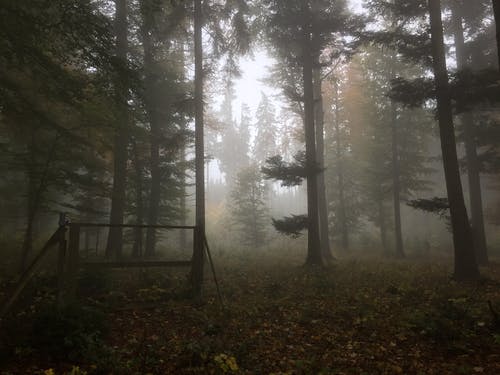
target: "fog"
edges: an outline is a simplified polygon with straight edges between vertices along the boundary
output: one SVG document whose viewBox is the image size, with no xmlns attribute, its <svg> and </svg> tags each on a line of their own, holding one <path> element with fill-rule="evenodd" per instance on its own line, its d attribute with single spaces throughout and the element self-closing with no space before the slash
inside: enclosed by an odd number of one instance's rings
<svg viewBox="0 0 500 375">
<path fill-rule="evenodd" d="M 2 374 L 374 374 L 500 374 L 500 301 L 499 122 L 500 3 L 495 0 L 118 0 L 7 0 L 0 11 L 0 369 Z"/>
</svg>

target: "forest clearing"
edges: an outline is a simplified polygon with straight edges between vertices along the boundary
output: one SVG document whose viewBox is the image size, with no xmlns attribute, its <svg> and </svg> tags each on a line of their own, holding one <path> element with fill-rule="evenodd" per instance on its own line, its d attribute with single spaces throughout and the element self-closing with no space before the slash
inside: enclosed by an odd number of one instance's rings
<svg viewBox="0 0 500 375">
<path fill-rule="evenodd" d="M 9 323 L 9 337 L 2 344 L 4 374 L 46 374 L 50 368 L 57 374 L 238 374 L 497 374 L 500 370 L 500 322 L 488 306 L 488 300 L 496 310 L 500 309 L 500 265 L 494 261 L 478 284 L 461 285 L 451 280 L 449 263 L 446 259 L 407 261 L 372 258 L 339 260 L 323 269 L 308 269 L 301 266 L 299 258 L 284 253 L 280 256 L 261 254 L 248 257 L 222 256 L 218 268 L 224 306 L 218 302 L 213 282 L 207 281 L 206 297 L 202 303 L 192 302 L 185 293 L 185 274 L 163 270 L 86 274 L 81 281 L 83 296 L 75 314 L 91 311 L 86 323 L 90 333 L 77 328 L 69 315 L 63 320 L 44 312 L 50 293 L 50 280 L 44 280 L 45 285 L 31 304 Z M 42 337 L 24 336 L 36 316 L 50 325 L 37 331 Z M 71 372 L 77 365 L 80 372 Z"/>
<path fill-rule="evenodd" d="M 187 374 L 378 374 L 500 375 L 500 0 L 2 0 L 0 7 L 0 375 Z"/>
</svg>

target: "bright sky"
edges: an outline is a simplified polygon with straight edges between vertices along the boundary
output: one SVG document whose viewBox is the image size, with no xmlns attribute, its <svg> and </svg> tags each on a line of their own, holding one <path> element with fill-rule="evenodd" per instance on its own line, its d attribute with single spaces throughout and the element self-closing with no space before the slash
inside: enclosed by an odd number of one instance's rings
<svg viewBox="0 0 500 375">
<path fill-rule="evenodd" d="M 279 109 L 282 103 L 276 98 L 281 92 L 279 87 L 271 87 L 262 81 L 269 75 L 269 69 L 275 61 L 263 49 L 254 51 L 253 57 L 245 57 L 240 60 L 240 67 L 242 74 L 241 78 L 235 81 L 235 85 L 236 99 L 233 104 L 234 116 L 239 122 L 240 116 L 241 103 L 246 103 L 250 108 L 253 114 L 260 101 L 262 92 L 271 97 L 275 97 L 273 100 Z M 360 12 L 362 9 L 362 0 L 349 0 L 348 2 L 351 9 L 355 12 Z"/>
<path fill-rule="evenodd" d="M 269 70 L 274 62 L 268 55 L 265 50 L 254 51 L 253 57 L 245 57 L 240 60 L 240 68 L 243 76 L 235 81 L 235 90 L 237 98 L 233 104 L 235 115 L 239 121 L 240 115 L 241 104 L 246 102 L 253 114 L 261 99 L 262 92 L 270 97 L 280 93 L 279 88 L 273 88 L 262 82 L 269 74 Z"/>
<path fill-rule="evenodd" d="M 255 121 L 255 111 L 261 99 L 262 93 L 265 93 L 275 103 L 277 113 L 284 106 L 279 97 L 281 91 L 278 86 L 272 87 L 264 82 L 275 60 L 269 56 L 264 49 L 254 50 L 252 57 L 245 57 L 240 59 L 240 70 L 242 74 L 240 78 L 235 81 L 235 94 L 236 98 L 233 104 L 233 116 L 239 122 L 241 114 L 241 104 L 244 103 L 250 106 L 252 122 Z M 358 12 L 362 11 L 361 0 L 349 0 L 349 6 L 354 12 Z M 220 178 L 220 172 L 215 162 L 210 164 L 210 174 L 217 179 Z M 215 110 L 218 110 L 223 97 L 219 96 L 220 97 L 212 98 Z"/>
</svg>

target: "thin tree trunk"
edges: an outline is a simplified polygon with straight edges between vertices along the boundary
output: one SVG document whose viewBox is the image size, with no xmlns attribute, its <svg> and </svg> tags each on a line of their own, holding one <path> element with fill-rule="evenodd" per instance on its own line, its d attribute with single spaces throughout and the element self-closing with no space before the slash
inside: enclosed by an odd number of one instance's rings
<svg viewBox="0 0 500 375">
<path fill-rule="evenodd" d="M 23 241 L 21 262 L 19 270 L 21 274 L 25 269 L 27 264 L 28 258 L 32 251 L 33 243 L 33 225 L 36 214 L 35 203 L 36 188 L 35 187 L 35 139 L 36 139 L 34 130 L 32 127 L 31 142 L 29 147 L 30 153 L 30 163 L 27 169 L 28 173 L 27 215 L 27 222 Z"/>
<path fill-rule="evenodd" d="M 90 236 L 89 229 L 91 228 L 85 228 L 84 244 L 86 256 L 88 258 L 89 256 L 90 240 Z"/>
<path fill-rule="evenodd" d="M 322 86 L 321 71 L 319 67 L 313 69 L 314 98 L 315 104 L 315 120 L 316 154 L 318 166 L 321 170 L 317 175 L 319 223 L 320 227 L 320 244 L 322 255 L 325 260 L 332 260 L 333 258 L 330 246 L 329 233 L 328 214 L 324 168 L 324 118 L 322 92 Z"/>
<path fill-rule="evenodd" d="M 128 92 L 127 83 L 123 73 L 117 77 L 115 84 L 115 92 L 118 111 L 115 127 L 115 135 L 113 155 L 113 183 L 111 199 L 110 224 L 123 224 L 124 220 L 124 216 L 126 195 L 126 176 L 127 160 L 128 132 L 128 106 L 127 102 Z M 116 56 L 124 68 L 127 64 L 127 5 L 126 0 L 115 0 L 115 20 L 116 50 Z M 121 257 L 123 242 L 123 229 L 115 226 L 109 229 L 106 251 L 106 257 Z"/>
<path fill-rule="evenodd" d="M 341 144 L 340 120 L 340 111 L 339 107 L 340 103 L 338 82 L 335 79 L 334 83 L 335 97 L 335 126 L 336 148 L 337 170 L 339 209 L 338 207 L 339 221 L 341 233 L 341 241 L 343 250 L 349 250 L 349 235 L 347 221 L 345 198 L 344 173 L 343 166 L 343 160 Z"/>
<path fill-rule="evenodd" d="M 180 160 L 181 164 L 184 168 L 181 180 L 180 213 L 180 225 L 185 226 L 187 225 L 187 219 L 188 217 L 186 201 L 187 193 L 187 183 L 186 178 L 188 171 L 186 160 L 187 145 L 187 141 L 183 143 L 180 152 Z M 182 42 L 176 45 L 176 49 L 179 53 L 180 62 L 181 66 L 186 66 L 186 55 L 184 45 Z M 187 230 L 179 230 L 179 245 L 181 250 L 185 250 L 187 246 Z M 180 79 L 184 82 L 186 78 L 183 72 Z M 184 129 L 187 133 L 187 125 L 184 125 L 183 131 Z M 208 164 L 207 166 L 207 185 L 208 183 Z"/>
<path fill-rule="evenodd" d="M 438 116 L 442 154 L 450 210 L 455 256 L 454 278 L 460 281 L 476 279 L 480 276 L 476 260 L 472 235 L 464 200 L 457 155 L 450 92 L 446 62 L 440 0 L 428 0 L 430 17 L 433 66 L 436 87 Z"/>
<path fill-rule="evenodd" d="M 187 225 L 187 217 L 186 194 L 187 196 L 186 187 L 186 177 L 183 175 L 181 179 L 182 190 L 181 192 L 180 203 L 181 225 L 183 226 Z M 187 238 L 185 230 L 180 230 L 179 244 L 181 249 L 185 249 L 187 245 Z M 181 153 L 181 162 L 184 166 L 186 162 L 186 148 L 182 146 Z"/>
<path fill-rule="evenodd" d="M 496 25 L 496 30 L 497 50 L 498 56 L 499 70 L 500 68 L 500 0 L 492 0 L 493 6 L 494 17 Z"/>
<path fill-rule="evenodd" d="M 260 241 L 259 237 L 257 224 L 258 220 L 257 215 L 257 210 L 258 208 L 256 203 L 255 202 L 257 201 L 256 194 L 254 187 L 252 185 L 251 189 L 253 206 L 252 212 L 252 216 L 253 236 L 254 240 L 255 248 L 258 248 L 260 245 Z"/>
<path fill-rule="evenodd" d="M 152 125 L 151 144 L 151 185 L 148 210 L 148 225 L 158 225 L 159 209 L 161 194 L 161 180 L 160 157 L 160 153 L 159 151 L 160 147 L 158 139 L 159 135 L 157 131 L 153 131 L 153 127 Z M 146 257 L 154 256 L 156 244 L 156 231 L 154 228 L 148 227 L 146 235 L 145 254 Z"/>
<path fill-rule="evenodd" d="M 379 223 L 380 227 L 381 243 L 384 253 L 388 253 L 387 238 L 387 231 L 386 226 L 384 209 L 383 202 L 381 199 L 379 202 Z"/>
<path fill-rule="evenodd" d="M 208 193 L 210 185 L 210 159 L 207 158 L 206 163 L 206 185 L 206 193 Z"/>
<path fill-rule="evenodd" d="M 144 221 L 143 188 L 143 182 L 142 163 L 140 159 L 140 156 L 136 140 L 133 143 L 134 160 L 135 178 L 135 186 L 136 216 L 137 224 L 142 225 Z M 142 228 L 134 228 L 134 241 L 133 246 L 132 255 L 137 258 L 142 256 L 143 248 L 143 232 Z"/>
<path fill-rule="evenodd" d="M 141 34 L 143 46 L 145 79 L 145 96 L 146 110 L 150 126 L 150 164 L 151 182 L 147 218 L 148 225 L 154 226 L 158 224 L 161 193 L 160 143 L 161 135 L 161 121 L 159 117 L 157 100 L 155 93 L 156 78 L 154 72 L 155 67 L 152 40 L 153 18 L 152 11 L 146 2 L 142 0 L 140 4 L 141 8 L 142 23 L 141 28 Z M 149 227 L 146 232 L 145 255 L 147 257 L 154 256 L 156 244 L 156 229 Z"/>
<path fill-rule="evenodd" d="M 25 270 L 28 263 L 28 259 L 33 249 L 33 221 L 34 215 L 32 207 L 28 207 L 28 219 L 25 231 L 22 248 L 22 254 L 20 266 L 19 271 L 21 273 Z M 27 199 L 31 201 L 31 198 Z M 31 206 L 31 203 L 28 204 Z"/>
<path fill-rule="evenodd" d="M 303 32 L 302 51 L 302 69 L 304 93 L 304 119 L 306 147 L 307 188 L 308 233 L 308 250 L 306 262 L 307 265 L 323 265 L 323 260 L 320 245 L 318 203 L 318 190 L 316 174 L 317 174 L 315 126 L 314 115 L 313 65 L 313 58 L 311 48 L 311 35 L 309 30 L 310 26 L 305 24 Z"/>
<path fill-rule="evenodd" d="M 464 129 L 464 140 L 466 153 L 466 157 L 471 213 L 471 220 L 472 232 L 474 240 L 474 246 L 478 263 L 482 265 L 488 264 L 488 256 L 486 236 L 485 232 L 480 175 L 480 168 L 479 164 L 474 126 L 474 121 L 472 113 L 466 112 L 461 117 Z M 464 31 L 462 21 L 461 10 L 456 3 L 452 8 L 452 13 L 457 64 L 458 70 L 468 69 L 469 65 L 465 50 Z"/>
<path fill-rule="evenodd" d="M 397 118 L 396 105 L 391 100 L 391 121 L 392 143 L 392 169 L 393 191 L 393 198 L 395 234 L 396 256 L 401 257 L 405 256 L 403 245 L 401 217 L 400 198 L 401 189 L 400 174 L 399 143 L 397 131 Z"/>
<path fill-rule="evenodd" d="M 96 235 L 95 250 L 95 254 L 97 257 L 99 250 L 100 234 L 100 228 L 96 228 Z"/>
<path fill-rule="evenodd" d="M 203 50 L 202 29 L 203 23 L 202 0 L 194 0 L 194 38 L 195 60 L 195 85 L 194 96 L 195 118 L 195 188 L 196 206 L 195 215 L 196 229 L 193 256 L 193 264 L 191 274 L 194 294 L 200 297 L 203 278 L 204 252 L 205 220 L 205 177 L 204 168 L 205 164 L 204 145 L 204 123 L 203 84 L 204 80 L 203 67 Z"/>
<path fill-rule="evenodd" d="M 37 188 L 35 184 L 36 155 L 37 153 L 36 146 L 36 138 L 35 129 L 32 127 L 30 150 L 30 164 L 28 167 L 28 196 L 27 219 L 27 224 L 23 242 L 22 253 L 22 257 L 20 267 L 20 272 L 24 271 L 27 264 L 28 259 L 33 247 L 33 238 L 34 224 L 42 199 L 43 194 L 47 188 L 49 172 L 54 158 L 59 137 L 59 132 L 56 136 L 50 150 L 44 165 L 38 186 Z"/>
</svg>

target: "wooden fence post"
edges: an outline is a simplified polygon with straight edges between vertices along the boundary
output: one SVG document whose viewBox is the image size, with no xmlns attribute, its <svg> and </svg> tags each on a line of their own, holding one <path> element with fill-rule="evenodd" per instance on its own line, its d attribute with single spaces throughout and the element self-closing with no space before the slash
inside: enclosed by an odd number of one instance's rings
<svg viewBox="0 0 500 375">
<path fill-rule="evenodd" d="M 80 224 L 70 224 L 69 236 L 68 253 L 67 266 L 66 270 L 67 278 L 67 296 L 68 302 L 72 302 L 76 297 L 77 282 L 78 276 L 79 264 L 80 230 Z"/>
<path fill-rule="evenodd" d="M 57 273 L 57 278 L 58 282 L 56 302 L 59 307 L 63 305 L 65 301 L 65 284 L 67 279 L 66 276 L 66 261 L 67 249 L 66 232 L 67 230 L 65 226 L 61 230 L 59 241 Z"/>
<path fill-rule="evenodd" d="M 191 274 L 191 280 L 193 291 L 194 297 L 200 297 L 201 295 L 203 281 L 204 267 L 204 244 L 203 233 L 200 227 L 196 226 L 193 231 L 193 252 Z"/>
</svg>

